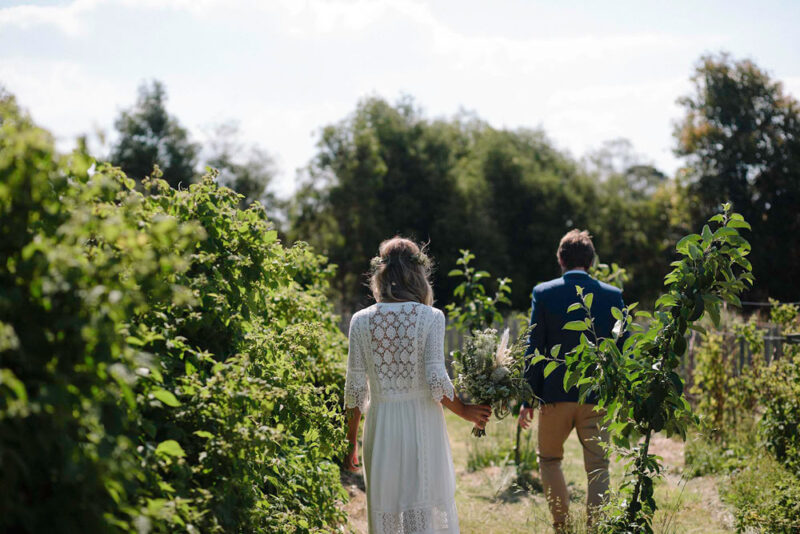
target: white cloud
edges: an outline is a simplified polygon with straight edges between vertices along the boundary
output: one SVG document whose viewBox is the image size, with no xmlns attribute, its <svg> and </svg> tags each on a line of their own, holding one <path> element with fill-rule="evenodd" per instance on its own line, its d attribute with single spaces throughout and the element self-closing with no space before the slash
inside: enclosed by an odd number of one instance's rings
<svg viewBox="0 0 800 534">
<path fill-rule="evenodd" d="M 800 76 L 796 76 L 792 77 L 787 77 L 782 80 L 785 91 L 792 95 L 795 99 L 800 101 Z"/>
<path fill-rule="evenodd" d="M 630 24 L 616 31 L 599 24 L 575 36 L 565 32 L 504 34 L 464 29 L 433 3 L 414 0 L 77 0 L 62 6 L 22 6 L 0 9 L 0 29 L 14 27 L 38 46 L 18 49 L 15 57 L 0 57 L 0 79 L 15 93 L 41 123 L 63 137 L 90 130 L 94 122 L 109 130 L 118 109 L 132 105 L 136 86 L 143 78 L 158 77 L 167 83 L 170 110 L 201 139 L 203 125 L 239 118 L 243 134 L 275 155 L 281 167 L 280 188 L 285 192 L 291 190 L 295 169 L 306 164 L 314 152 L 315 131 L 352 111 L 358 99 L 375 93 L 394 100 L 401 92 L 413 95 L 431 116 L 449 115 L 464 107 L 499 127 L 542 126 L 559 145 L 578 155 L 610 138 L 624 136 L 668 173 L 675 169 L 671 121 L 681 115 L 674 99 L 686 92 L 693 62 L 703 52 L 728 45 L 733 41 L 704 27 L 701 34 L 672 26 Z M 476 20 L 498 7 L 477 2 L 470 7 Z M 58 31 L 73 37 L 69 55 L 61 52 Z M 800 96 L 800 77 L 783 78 L 789 92 Z M 121 18 L 128 24 L 109 38 L 109 28 L 117 28 Z M 56 29 L 48 34 L 41 27 Z"/>
<path fill-rule="evenodd" d="M 0 79 L 8 90 L 16 95 L 21 105 L 29 111 L 36 122 L 53 130 L 61 149 L 71 148 L 75 136 L 94 133 L 95 128 L 108 130 L 113 122 L 114 115 L 131 92 L 131 88 L 123 87 L 88 72 L 80 63 L 62 60 L 10 59 L 0 59 Z"/>
<path fill-rule="evenodd" d="M 53 5 L 49 6 L 31 5 L 18 5 L 0 9 L 0 28 L 7 26 L 16 27 L 22 29 L 36 28 L 38 26 L 52 26 L 70 36 L 81 34 L 85 29 L 83 22 L 83 16 L 100 4 L 103 0 L 77 0 L 67 5 Z"/>
</svg>

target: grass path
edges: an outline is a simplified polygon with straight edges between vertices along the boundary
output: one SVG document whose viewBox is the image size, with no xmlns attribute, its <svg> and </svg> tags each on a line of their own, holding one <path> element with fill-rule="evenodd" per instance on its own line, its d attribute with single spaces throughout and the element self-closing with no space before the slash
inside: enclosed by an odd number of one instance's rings
<svg viewBox="0 0 800 534">
<path fill-rule="evenodd" d="M 502 466 L 502 460 L 512 450 L 515 428 L 511 418 L 498 422 L 493 421 L 487 429 L 488 435 L 480 440 L 471 437 L 469 424 L 448 412 L 447 421 L 457 480 L 456 496 L 461 532 L 465 534 L 506 533 L 551 533 L 549 512 L 538 484 L 538 473 L 532 473 L 532 491 L 524 490 L 515 484 L 515 468 Z M 663 457 L 667 474 L 655 490 L 660 509 L 654 520 L 654 532 L 663 534 L 692 533 L 711 534 L 733 532 L 731 516 L 718 498 L 715 477 L 699 477 L 687 481 L 681 476 L 683 465 L 683 443 L 659 436 L 653 439 L 652 451 Z M 586 481 L 580 444 L 574 431 L 565 445 L 564 471 L 570 489 L 571 501 L 570 513 L 577 533 L 583 532 Z M 360 474 L 342 476 L 351 498 L 346 507 L 350 529 L 358 534 L 367 532 L 366 505 Z M 621 479 L 622 464 L 611 460 L 612 485 L 617 485 Z M 482 459 L 488 466 L 471 472 L 467 467 L 470 459 Z M 523 434 L 529 447 L 536 443 L 534 431 Z"/>
</svg>

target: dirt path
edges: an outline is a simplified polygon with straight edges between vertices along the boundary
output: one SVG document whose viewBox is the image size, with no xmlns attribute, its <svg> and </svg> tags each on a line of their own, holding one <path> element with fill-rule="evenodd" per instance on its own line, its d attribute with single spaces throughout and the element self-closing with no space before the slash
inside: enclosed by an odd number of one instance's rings
<svg viewBox="0 0 800 534">
<path fill-rule="evenodd" d="M 368 529 L 366 511 L 366 498 L 363 478 L 360 473 L 351 473 L 343 471 L 341 477 L 343 485 L 347 491 L 349 496 L 349 501 L 344 507 L 349 519 L 348 526 L 351 530 L 359 534 L 366 534 Z"/>
</svg>

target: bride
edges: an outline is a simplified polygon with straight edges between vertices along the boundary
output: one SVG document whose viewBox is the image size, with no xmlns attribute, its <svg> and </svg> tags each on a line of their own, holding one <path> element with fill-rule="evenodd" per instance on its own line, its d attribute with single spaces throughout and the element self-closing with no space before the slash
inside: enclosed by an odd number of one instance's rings
<svg viewBox="0 0 800 534">
<path fill-rule="evenodd" d="M 461 417 L 482 427 L 490 417 L 490 406 L 464 405 L 456 395 L 444 364 L 445 317 L 441 311 L 432 307 L 433 293 L 429 279 L 431 262 L 418 245 L 410 240 L 396 237 L 381 243 L 378 257 L 373 259 L 370 286 L 377 303 L 355 314 L 350 323 L 348 364 L 345 391 L 350 449 L 345 466 L 354 471 L 358 466 L 357 436 L 362 413 L 367 412 L 363 438 L 363 460 L 370 534 L 421 534 L 459 533 L 454 496 L 455 478 L 442 404 Z"/>
</svg>

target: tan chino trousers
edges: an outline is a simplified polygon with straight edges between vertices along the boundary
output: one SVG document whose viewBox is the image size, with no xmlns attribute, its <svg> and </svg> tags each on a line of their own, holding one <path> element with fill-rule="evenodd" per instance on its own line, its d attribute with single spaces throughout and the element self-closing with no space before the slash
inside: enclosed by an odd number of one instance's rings
<svg viewBox="0 0 800 534">
<path fill-rule="evenodd" d="M 541 405 L 538 429 L 538 445 L 541 479 L 555 525 L 557 529 L 563 526 L 567 519 L 569 504 L 569 496 L 561 465 L 563 457 L 563 445 L 574 427 L 583 447 L 584 463 L 588 481 L 587 502 L 587 513 L 590 523 L 594 510 L 603 504 L 603 500 L 609 487 L 608 461 L 601 443 L 608 443 L 608 433 L 602 426 L 603 412 L 594 411 L 594 405 L 571 402 L 561 402 Z"/>
</svg>

